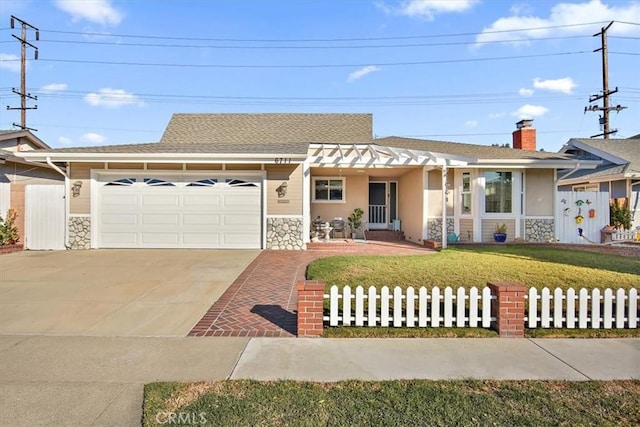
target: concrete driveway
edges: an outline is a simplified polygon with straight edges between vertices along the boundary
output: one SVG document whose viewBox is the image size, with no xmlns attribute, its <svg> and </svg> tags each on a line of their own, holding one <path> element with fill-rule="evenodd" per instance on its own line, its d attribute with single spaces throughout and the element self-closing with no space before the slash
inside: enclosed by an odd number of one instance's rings
<svg viewBox="0 0 640 427">
<path fill-rule="evenodd" d="M 241 272 L 250 264 L 261 251 L 253 250 L 112 250 L 44 251 L 28 251 L 0 256 L 0 334 L 74 335 L 97 336 L 185 336 Z"/>
</svg>

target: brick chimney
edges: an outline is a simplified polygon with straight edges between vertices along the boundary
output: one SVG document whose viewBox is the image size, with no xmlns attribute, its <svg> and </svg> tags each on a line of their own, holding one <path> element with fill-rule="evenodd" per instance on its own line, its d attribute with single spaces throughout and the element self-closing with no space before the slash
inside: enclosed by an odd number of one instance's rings
<svg viewBox="0 0 640 427">
<path fill-rule="evenodd" d="M 532 126 L 532 119 L 526 119 L 520 121 L 516 123 L 517 130 L 512 133 L 513 141 L 513 148 L 523 150 L 536 151 L 536 130 Z"/>
</svg>

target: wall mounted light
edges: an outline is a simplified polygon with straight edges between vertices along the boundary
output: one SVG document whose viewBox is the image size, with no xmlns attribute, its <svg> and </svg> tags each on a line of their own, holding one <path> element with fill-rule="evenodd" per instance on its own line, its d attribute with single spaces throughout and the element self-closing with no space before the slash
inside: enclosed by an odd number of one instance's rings
<svg viewBox="0 0 640 427">
<path fill-rule="evenodd" d="M 80 190 L 82 186 L 82 181 L 75 181 L 71 188 L 73 198 L 74 197 L 78 197 L 80 194 Z"/>
<path fill-rule="evenodd" d="M 280 186 L 276 188 L 276 191 L 278 195 L 278 198 L 282 198 L 286 196 L 287 192 L 287 188 L 288 186 L 287 182 L 282 182 Z"/>
</svg>

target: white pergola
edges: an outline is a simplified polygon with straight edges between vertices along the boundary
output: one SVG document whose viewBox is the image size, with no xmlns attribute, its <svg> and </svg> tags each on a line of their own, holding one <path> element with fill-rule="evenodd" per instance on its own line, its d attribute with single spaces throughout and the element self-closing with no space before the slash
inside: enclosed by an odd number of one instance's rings
<svg viewBox="0 0 640 427">
<path fill-rule="evenodd" d="M 448 191 L 447 186 L 448 168 L 453 167 L 464 167 L 477 161 L 477 159 L 469 157 L 412 149 L 377 145 L 372 143 L 355 144 L 337 144 L 323 143 L 321 144 L 310 144 L 308 155 L 308 165 L 314 167 L 367 168 L 384 168 L 417 166 L 437 168 L 442 170 L 442 247 L 447 248 L 446 218 L 446 207 Z"/>
</svg>

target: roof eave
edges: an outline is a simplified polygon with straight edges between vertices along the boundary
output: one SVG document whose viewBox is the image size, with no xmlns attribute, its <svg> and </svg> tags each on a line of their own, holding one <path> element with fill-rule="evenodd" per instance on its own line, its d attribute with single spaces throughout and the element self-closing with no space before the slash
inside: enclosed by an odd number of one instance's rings
<svg viewBox="0 0 640 427">
<path fill-rule="evenodd" d="M 477 163 L 470 165 L 475 167 L 482 168 L 500 167 L 507 168 L 529 168 L 552 169 L 594 169 L 602 163 L 601 161 L 585 160 L 559 159 L 480 159 Z"/>
<path fill-rule="evenodd" d="M 174 163 L 239 163 L 277 163 L 281 162 L 302 163 L 307 158 L 306 154 L 288 153 L 251 154 L 247 153 L 225 153 L 221 154 L 215 153 L 107 153 L 39 152 L 21 152 L 20 155 L 30 160 L 37 161 L 45 161 L 50 160 L 56 162 L 109 162 L 138 163 L 151 162 Z"/>
</svg>

